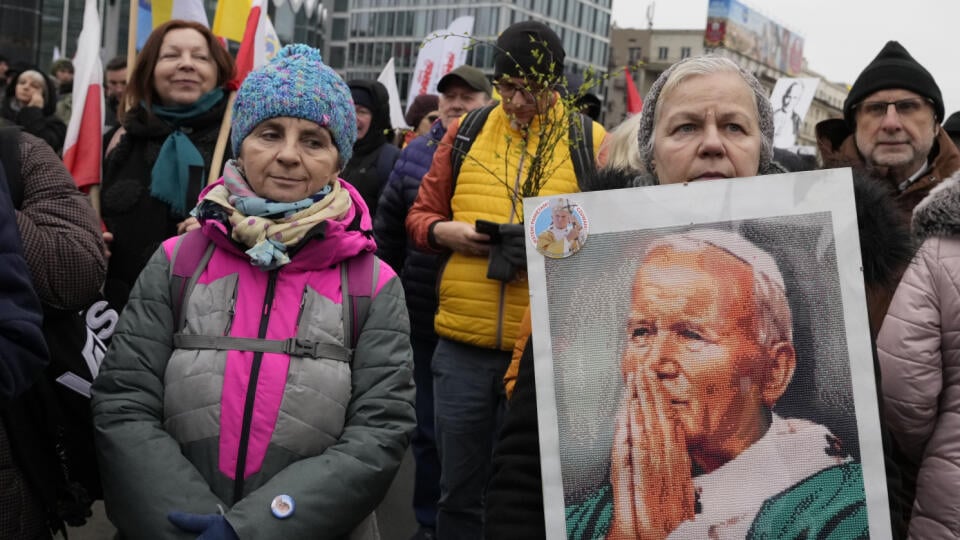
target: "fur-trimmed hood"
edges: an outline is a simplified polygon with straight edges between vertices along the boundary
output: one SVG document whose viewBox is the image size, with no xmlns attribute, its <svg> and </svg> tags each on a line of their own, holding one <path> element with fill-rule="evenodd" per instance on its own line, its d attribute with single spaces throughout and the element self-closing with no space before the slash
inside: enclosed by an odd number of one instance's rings
<svg viewBox="0 0 960 540">
<path fill-rule="evenodd" d="M 953 236 L 960 235 L 960 170 L 935 187 L 927 195 L 916 207 L 913 214 L 912 227 L 914 235 L 921 239 L 933 236 Z"/>
</svg>

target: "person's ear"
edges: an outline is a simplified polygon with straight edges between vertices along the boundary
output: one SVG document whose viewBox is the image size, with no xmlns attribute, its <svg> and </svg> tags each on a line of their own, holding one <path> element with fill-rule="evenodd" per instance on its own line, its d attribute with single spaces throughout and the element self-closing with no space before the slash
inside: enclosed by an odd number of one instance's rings
<svg viewBox="0 0 960 540">
<path fill-rule="evenodd" d="M 795 348 L 788 342 L 778 342 L 769 348 L 768 354 L 767 377 L 761 388 L 761 396 L 764 403 L 768 408 L 772 408 L 786 390 L 792 380 L 796 365 Z"/>
</svg>

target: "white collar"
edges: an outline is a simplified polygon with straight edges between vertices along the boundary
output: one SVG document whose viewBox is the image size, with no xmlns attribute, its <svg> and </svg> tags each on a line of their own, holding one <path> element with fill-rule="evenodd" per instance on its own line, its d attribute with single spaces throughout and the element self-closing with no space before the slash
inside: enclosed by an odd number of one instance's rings
<svg viewBox="0 0 960 540">
<path fill-rule="evenodd" d="M 760 439 L 735 458 L 712 472 L 694 478 L 693 482 L 698 494 L 701 512 L 692 520 L 684 522 L 671 533 L 669 538 L 744 538 L 763 502 L 819 471 L 846 462 L 850 459 L 827 454 L 832 435 L 826 427 L 803 419 L 785 419 L 773 413 L 770 428 Z"/>
</svg>

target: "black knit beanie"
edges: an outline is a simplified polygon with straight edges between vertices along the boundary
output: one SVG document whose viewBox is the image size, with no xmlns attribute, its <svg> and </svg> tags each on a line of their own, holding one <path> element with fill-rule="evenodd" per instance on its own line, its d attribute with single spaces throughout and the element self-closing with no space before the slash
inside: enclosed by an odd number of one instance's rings
<svg viewBox="0 0 960 540">
<path fill-rule="evenodd" d="M 366 88 L 351 85 L 350 88 L 352 97 L 355 105 L 362 106 L 372 111 L 374 111 L 378 109 L 373 96 L 370 91 Z"/>
<path fill-rule="evenodd" d="M 861 73 L 853 84 L 844 104 L 844 119 L 850 127 L 854 128 L 854 107 L 876 91 L 895 88 L 909 90 L 932 100 L 938 124 L 944 117 L 944 106 L 941 91 L 931 74 L 911 56 L 907 50 L 897 41 L 888 41 L 881 51 Z"/>
<path fill-rule="evenodd" d="M 500 80 L 503 76 L 512 77 L 528 78 L 532 76 L 553 83 L 562 77 L 565 52 L 560 39 L 556 33 L 544 24 L 536 21 L 523 21 L 510 26 L 497 38 L 495 56 L 495 80 Z"/>
</svg>

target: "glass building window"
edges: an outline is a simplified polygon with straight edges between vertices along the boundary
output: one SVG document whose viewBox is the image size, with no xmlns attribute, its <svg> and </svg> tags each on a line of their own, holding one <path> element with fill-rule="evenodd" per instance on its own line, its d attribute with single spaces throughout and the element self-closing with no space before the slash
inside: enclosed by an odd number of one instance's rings
<svg viewBox="0 0 960 540">
<path fill-rule="evenodd" d="M 669 54 L 668 49 L 667 47 L 660 47 L 658 51 L 658 59 L 661 60 L 665 60 L 667 59 Z"/>
<path fill-rule="evenodd" d="M 344 13 L 348 12 L 349 6 L 349 0 L 334 0 L 334 13 Z"/>
<path fill-rule="evenodd" d="M 336 69 L 341 69 L 345 67 L 345 48 L 343 47 L 335 46 L 330 48 L 330 60 L 329 64 L 331 68 Z"/>
<path fill-rule="evenodd" d="M 681 50 L 680 57 L 681 59 L 688 58 L 691 54 L 691 48 L 689 47 L 682 47 Z"/>
<path fill-rule="evenodd" d="M 335 41 L 343 41 L 347 39 L 347 35 L 348 19 L 341 17 L 335 17 L 332 22 L 331 33 L 331 39 Z"/>
</svg>

